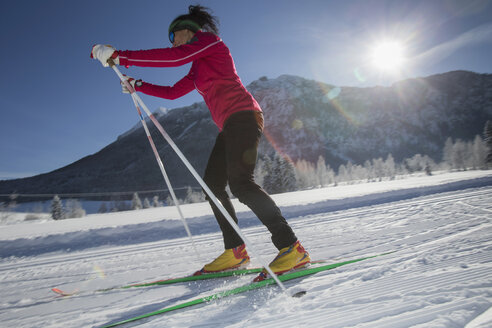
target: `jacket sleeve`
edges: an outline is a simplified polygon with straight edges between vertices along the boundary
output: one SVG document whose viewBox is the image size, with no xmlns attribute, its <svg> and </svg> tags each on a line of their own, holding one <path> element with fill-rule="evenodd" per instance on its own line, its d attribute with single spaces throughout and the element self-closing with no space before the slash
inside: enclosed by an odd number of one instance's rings
<svg viewBox="0 0 492 328">
<path fill-rule="evenodd" d="M 195 89 L 193 81 L 189 73 L 179 81 L 173 86 L 161 86 L 143 82 L 142 86 L 136 87 L 136 91 L 142 92 L 148 95 L 162 98 L 172 100 L 179 98 L 185 95 Z"/>
<path fill-rule="evenodd" d="M 120 64 L 124 66 L 157 67 L 175 67 L 184 65 L 193 61 L 199 58 L 208 56 L 214 53 L 219 48 L 215 46 L 223 41 L 219 37 L 203 34 L 199 36 L 195 36 L 190 43 L 177 47 L 146 50 L 130 51 L 131 50 L 122 51 L 118 51 Z"/>
</svg>

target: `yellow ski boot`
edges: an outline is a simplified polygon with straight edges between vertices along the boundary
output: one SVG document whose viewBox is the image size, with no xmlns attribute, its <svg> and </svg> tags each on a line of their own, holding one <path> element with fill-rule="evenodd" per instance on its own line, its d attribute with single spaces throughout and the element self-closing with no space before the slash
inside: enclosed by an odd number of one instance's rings
<svg viewBox="0 0 492 328">
<path fill-rule="evenodd" d="M 239 268 L 244 267 L 249 263 L 250 259 L 245 248 L 245 243 L 235 248 L 230 249 L 226 249 L 223 253 L 212 262 L 207 264 L 200 270 L 194 273 L 194 275 L 199 275 L 208 273 L 226 271 Z"/>
<path fill-rule="evenodd" d="M 306 266 L 311 262 L 310 256 L 300 243 L 298 240 L 297 242 L 290 246 L 284 248 L 280 250 L 276 258 L 270 263 L 269 267 L 275 274 L 280 275 L 289 271 Z M 256 282 L 264 280 L 268 278 L 268 273 L 264 268 L 262 271 L 253 281 Z"/>
</svg>

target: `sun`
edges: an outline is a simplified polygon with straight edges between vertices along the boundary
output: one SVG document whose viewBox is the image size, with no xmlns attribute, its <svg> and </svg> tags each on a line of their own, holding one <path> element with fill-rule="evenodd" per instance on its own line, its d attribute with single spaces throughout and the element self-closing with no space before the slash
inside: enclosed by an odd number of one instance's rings
<svg viewBox="0 0 492 328">
<path fill-rule="evenodd" d="M 400 42 L 396 41 L 384 41 L 374 45 L 370 55 L 373 66 L 379 70 L 387 72 L 396 72 L 400 70 L 405 61 L 404 48 Z"/>
</svg>

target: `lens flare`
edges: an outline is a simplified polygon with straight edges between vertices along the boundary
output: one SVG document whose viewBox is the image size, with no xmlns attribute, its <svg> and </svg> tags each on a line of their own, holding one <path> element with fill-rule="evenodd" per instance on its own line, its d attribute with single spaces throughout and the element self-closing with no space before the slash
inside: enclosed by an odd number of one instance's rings
<svg viewBox="0 0 492 328">
<path fill-rule="evenodd" d="M 341 88 L 337 87 L 331 89 L 326 96 L 328 97 L 328 99 L 332 100 L 338 97 L 341 92 Z"/>
<path fill-rule="evenodd" d="M 95 264 L 93 268 L 94 272 L 94 279 L 99 278 L 103 279 L 106 278 L 105 272 L 104 271 L 100 266 L 96 265 Z"/>
<path fill-rule="evenodd" d="M 362 73 L 360 69 L 361 68 L 355 68 L 353 71 L 354 74 L 358 81 L 362 83 L 367 81 L 367 79 Z"/>
<path fill-rule="evenodd" d="M 291 125 L 292 128 L 296 130 L 300 130 L 303 129 L 304 125 L 302 121 L 298 119 L 294 119 Z"/>
<path fill-rule="evenodd" d="M 324 96 L 323 102 L 331 104 L 334 109 L 346 119 L 349 124 L 354 125 L 358 125 L 358 123 L 355 119 L 343 105 L 341 99 L 340 95 L 342 94 L 342 88 L 338 87 L 330 87 L 324 84 L 319 83 L 319 87 L 323 90 Z"/>
</svg>

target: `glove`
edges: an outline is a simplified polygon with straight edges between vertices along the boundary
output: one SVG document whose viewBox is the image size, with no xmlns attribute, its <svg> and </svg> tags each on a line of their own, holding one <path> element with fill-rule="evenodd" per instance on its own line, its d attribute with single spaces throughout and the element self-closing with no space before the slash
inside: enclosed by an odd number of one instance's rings
<svg viewBox="0 0 492 328">
<path fill-rule="evenodd" d="M 134 78 L 124 75 L 123 75 L 124 77 L 135 91 L 135 86 L 141 86 L 142 84 L 142 79 L 136 80 Z M 126 85 L 123 81 L 120 81 L 120 83 L 122 87 L 122 92 L 127 94 L 130 93 L 132 93 L 128 89 Z"/>
<path fill-rule="evenodd" d="M 119 65 L 119 60 L 118 51 L 115 50 L 115 48 L 109 45 L 104 45 L 98 44 L 93 46 L 91 53 L 91 58 L 96 59 L 100 61 L 104 67 L 108 67 L 109 65 L 107 62 L 109 58 L 112 58 L 115 64 Z"/>
</svg>

